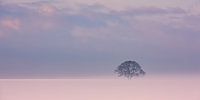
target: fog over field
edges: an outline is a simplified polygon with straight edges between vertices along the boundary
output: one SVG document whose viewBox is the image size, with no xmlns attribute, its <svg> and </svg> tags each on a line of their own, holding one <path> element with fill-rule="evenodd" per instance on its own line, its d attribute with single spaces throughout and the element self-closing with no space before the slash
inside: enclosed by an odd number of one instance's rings
<svg viewBox="0 0 200 100">
<path fill-rule="evenodd" d="M 168 76 L 154 76 L 150 77 L 137 78 L 131 80 L 120 78 L 93 78 L 71 79 L 0 79 L 0 100 L 200 100 L 200 85 L 199 87 L 200 81 L 199 76 L 183 76 L 185 77 L 177 76 L 172 77 Z"/>
<path fill-rule="evenodd" d="M 200 0 L 0 0 L 0 100 L 200 100 Z M 117 77 L 121 75 L 126 77 Z M 142 76 L 136 78 L 134 76 Z"/>
</svg>

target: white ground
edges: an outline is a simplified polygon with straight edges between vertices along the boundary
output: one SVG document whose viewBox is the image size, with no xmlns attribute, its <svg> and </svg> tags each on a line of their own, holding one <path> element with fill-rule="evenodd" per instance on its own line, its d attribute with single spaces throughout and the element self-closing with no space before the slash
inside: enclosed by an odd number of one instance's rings
<svg viewBox="0 0 200 100">
<path fill-rule="evenodd" d="M 120 79 L 92 79 L 0 79 L 0 100 L 200 100 L 200 78 L 196 76 L 197 77 L 148 77 L 133 79 L 132 80 Z"/>
</svg>

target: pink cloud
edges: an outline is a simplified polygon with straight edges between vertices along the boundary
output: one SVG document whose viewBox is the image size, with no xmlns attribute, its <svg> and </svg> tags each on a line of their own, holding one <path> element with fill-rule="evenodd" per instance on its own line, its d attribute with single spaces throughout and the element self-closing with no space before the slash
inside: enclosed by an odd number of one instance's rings
<svg viewBox="0 0 200 100">
<path fill-rule="evenodd" d="M 0 20 L 0 26 L 6 29 L 11 30 L 9 29 L 14 30 L 19 30 L 21 26 L 21 21 L 17 19 L 5 18 L 7 19 Z"/>
<path fill-rule="evenodd" d="M 57 8 L 51 5 L 44 4 L 40 6 L 38 10 L 39 10 L 39 12 L 45 15 L 52 15 L 56 13 Z"/>
</svg>

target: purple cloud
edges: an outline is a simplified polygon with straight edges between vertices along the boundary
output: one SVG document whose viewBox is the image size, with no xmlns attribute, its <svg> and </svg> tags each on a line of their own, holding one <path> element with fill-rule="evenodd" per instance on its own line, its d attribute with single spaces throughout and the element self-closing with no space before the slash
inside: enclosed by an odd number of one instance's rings
<svg viewBox="0 0 200 100">
<path fill-rule="evenodd" d="M 200 69 L 196 66 L 200 63 L 196 59 L 200 58 L 199 53 L 200 49 L 198 45 L 200 42 L 198 38 L 200 31 L 198 25 L 200 20 L 198 15 L 190 15 L 190 13 L 180 8 L 139 7 L 134 9 L 129 9 L 122 11 L 115 11 L 100 5 L 81 5 L 77 10 L 64 8 L 62 9 L 55 6 L 50 3 L 42 2 L 38 3 L 18 5 L 12 4 L 1 4 L 0 7 L 1 14 L 0 15 L 0 50 L 1 58 L 0 65 L 1 73 L 5 74 L 8 73 L 29 73 L 33 74 L 44 73 L 48 74 L 65 73 L 82 73 L 82 69 L 87 73 L 91 72 L 91 74 L 99 73 L 100 74 L 109 74 L 109 71 L 104 72 L 106 68 L 112 70 L 113 65 L 125 59 L 135 59 L 144 63 L 144 66 L 148 66 L 150 68 L 146 68 L 151 72 L 159 72 L 169 68 L 174 69 L 179 72 L 188 70 L 192 72 L 199 71 Z M 55 69 L 58 72 L 54 73 Z"/>
<path fill-rule="evenodd" d="M 141 15 L 145 16 L 154 15 L 156 16 L 170 14 L 176 14 L 174 15 L 179 14 L 185 14 L 186 12 L 186 11 L 180 8 L 165 8 L 151 7 L 137 7 L 139 8 L 130 9 L 126 11 L 122 11 L 122 15 L 134 15 L 136 16 Z"/>
</svg>

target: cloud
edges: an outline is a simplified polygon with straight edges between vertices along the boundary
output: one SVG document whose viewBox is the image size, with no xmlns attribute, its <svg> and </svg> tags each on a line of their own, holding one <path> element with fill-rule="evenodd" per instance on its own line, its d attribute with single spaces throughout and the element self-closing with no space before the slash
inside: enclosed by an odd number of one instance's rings
<svg viewBox="0 0 200 100">
<path fill-rule="evenodd" d="M 128 15 L 157 15 L 160 14 L 158 15 L 167 14 L 185 14 L 186 13 L 184 9 L 178 8 L 165 8 L 151 7 L 140 7 L 138 8 L 130 9 L 126 11 L 124 11 L 122 12 Z"/>
<path fill-rule="evenodd" d="M 1 27 L 5 28 L 9 30 L 9 29 L 14 30 L 19 30 L 21 25 L 21 24 L 20 20 L 16 19 L 15 19 L 5 18 L 7 19 L 0 20 L 0 23 Z"/>
<path fill-rule="evenodd" d="M 140 7 L 148 6 L 151 7 L 153 6 L 158 7 L 168 8 L 179 7 L 184 9 L 188 9 L 192 6 L 199 4 L 200 3 L 196 0 L 177 0 L 170 0 L 166 1 L 160 0 L 150 0 L 152 1 L 146 0 L 139 0 L 141 1 L 135 0 L 127 0 L 123 1 L 119 0 L 83 0 L 85 1 L 79 0 L 49 0 L 42 0 L 44 1 L 38 0 L 5 0 L 7 1 L 2 1 L 3 3 L 12 4 L 17 4 L 30 3 L 41 2 L 50 3 L 57 6 L 59 8 L 74 8 L 76 9 L 80 7 L 80 5 L 93 5 L 97 4 L 102 5 L 110 9 L 117 11 L 126 10 L 131 8 Z"/>
<path fill-rule="evenodd" d="M 25 66 L 32 66 L 31 68 L 37 72 L 40 68 L 48 72 L 48 68 L 50 68 L 49 73 L 53 73 L 56 68 L 58 72 L 62 70 L 68 72 L 68 66 L 73 66 L 72 72 L 76 72 L 76 68 L 80 68 L 78 73 L 81 73 L 81 70 L 88 70 L 93 69 L 90 71 L 100 68 L 102 73 L 105 69 L 100 66 L 106 66 L 106 68 L 111 69 L 113 63 L 117 63 L 125 59 L 135 59 L 141 61 L 145 66 L 149 66 L 150 71 L 156 70 L 159 71 L 163 68 L 174 68 L 178 71 L 183 68 L 193 71 L 199 63 L 198 61 L 194 60 L 199 58 L 199 30 L 199 16 L 190 14 L 188 11 L 179 7 L 170 7 L 144 6 L 128 8 L 123 10 L 114 10 L 104 5 L 99 4 L 89 5 L 80 4 L 77 9 L 66 8 L 58 7 L 58 5 L 47 2 L 37 3 L 9 4 L 1 5 L 0 24 L 0 35 L 7 33 L 8 34 L 12 34 L 0 40 L 0 54 L 5 55 L 0 57 L 2 66 L 11 63 L 17 63 L 15 68 L 30 69 Z M 22 62 L 28 62 L 20 68 L 20 66 Z M 9 68 L 13 68 L 15 64 L 11 64 Z M 190 64 L 193 68 L 189 68 Z M 34 68 L 34 65 L 39 67 Z"/>
<path fill-rule="evenodd" d="M 43 5 L 39 8 L 39 12 L 43 14 L 51 15 L 55 13 L 56 12 L 56 8 L 53 6 L 47 5 Z"/>
<path fill-rule="evenodd" d="M 43 15 L 51 16 L 55 14 L 56 14 L 56 13 L 59 9 L 54 5 L 50 2 L 46 1 L 42 1 L 38 2 L 26 3 L 22 6 L 26 6 L 28 8 L 34 9 L 39 13 Z"/>
<path fill-rule="evenodd" d="M 170 0 L 166 1 L 160 0 L 150 0 L 152 1 L 146 0 L 139 0 L 141 1 L 135 0 L 127 0 L 123 1 L 119 0 L 84 0 L 86 1 L 78 0 L 57 0 L 56 4 L 57 3 L 60 6 L 66 7 L 66 5 L 74 8 L 78 8 L 80 4 L 83 5 L 90 5 L 99 4 L 104 6 L 108 8 L 113 10 L 118 11 L 126 10 L 131 8 L 148 6 L 151 7 L 151 6 L 156 7 L 170 8 L 174 7 L 178 7 L 186 9 L 188 9 L 190 5 L 193 5 L 196 0 L 189 0 L 191 1 L 185 0 Z"/>
</svg>

